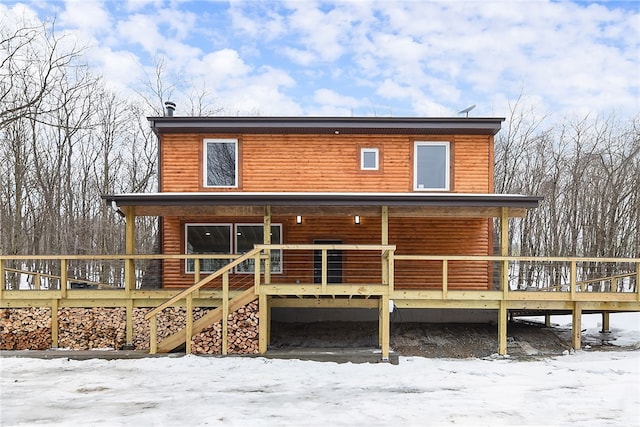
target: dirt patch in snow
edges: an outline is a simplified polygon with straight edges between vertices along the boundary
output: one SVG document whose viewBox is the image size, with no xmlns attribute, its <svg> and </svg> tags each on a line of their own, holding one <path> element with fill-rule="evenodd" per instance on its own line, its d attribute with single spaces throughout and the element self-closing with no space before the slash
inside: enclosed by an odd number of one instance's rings
<svg viewBox="0 0 640 427">
<path fill-rule="evenodd" d="M 495 355 L 498 350 L 497 326 L 493 324 L 416 323 L 396 323 L 391 326 L 390 346 L 398 355 L 446 358 L 481 358 Z M 333 322 L 299 323 L 273 322 L 271 330 L 271 341 L 270 348 L 353 348 L 378 346 L 378 322 Z M 571 349 L 571 330 L 554 327 L 549 327 L 524 321 L 512 321 L 508 326 L 507 353 L 511 356 L 530 357 L 559 355 Z M 583 345 L 592 350 L 623 350 L 626 348 L 614 346 L 607 342 L 612 338 L 609 333 L 601 336 L 583 336 Z"/>
</svg>

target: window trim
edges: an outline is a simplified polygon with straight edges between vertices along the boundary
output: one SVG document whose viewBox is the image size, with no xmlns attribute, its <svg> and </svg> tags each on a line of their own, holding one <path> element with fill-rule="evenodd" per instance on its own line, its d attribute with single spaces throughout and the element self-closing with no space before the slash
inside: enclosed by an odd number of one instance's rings
<svg viewBox="0 0 640 427">
<path fill-rule="evenodd" d="M 414 141 L 413 175 L 413 191 L 450 191 L 451 183 L 451 145 L 450 141 Z M 424 188 L 419 188 L 418 182 L 418 149 L 423 146 L 440 146 L 445 147 L 445 160 L 444 187 Z"/>
<path fill-rule="evenodd" d="M 380 160 L 380 150 L 376 147 L 361 147 L 360 152 L 360 165 L 362 171 L 375 171 L 379 170 Z M 365 153 L 375 153 L 375 167 L 365 167 Z"/>
<path fill-rule="evenodd" d="M 203 188 L 239 188 L 239 140 L 236 138 L 205 138 L 203 141 L 202 172 L 203 182 Z M 208 185 L 208 143 L 234 143 L 235 147 L 235 168 L 234 185 Z"/>
</svg>

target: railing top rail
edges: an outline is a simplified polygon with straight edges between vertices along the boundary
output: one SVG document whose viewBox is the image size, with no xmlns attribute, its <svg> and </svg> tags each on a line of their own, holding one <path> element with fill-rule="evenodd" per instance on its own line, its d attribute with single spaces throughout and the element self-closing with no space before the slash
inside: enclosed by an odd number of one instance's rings
<svg viewBox="0 0 640 427">
<path fill-rule="evenodd" d="M 99 254 L 77 255 L 70 255 L 13 255 L 15 256 L 0 255 L 0 261 L 5 260 L 126 260 L 131 259 L 135 260 L 172 259 L 216 259 L 235 259 L 242 255 L 234 254 Z"/>
<path fill-rule="evenodd" d="M 258 244 L 254 247 L 264 250 L 270 249 L 283 250 L 332 250 L 336 249 L 343 250 L 354 250 L 377 251 L 381 251 L 396 250 L 396 245 L 356 244 L 268 244 L 270 245 L 262 244 Z"/>
<path fill-rule="evenodd" d="M 626 263 L 640 263 L 640 258 L 585 257 L 558 257 L 536 256 L 507 256 L 485 255 L 405 255 L 396 253 L 395 260 L 413 260 L 440 261 L 444 260 L 455 261 L 509 261 L 532 262 L 597 262 Z"/>
<path fill-rule="evenodd" d="M 202 279 L 190 287 L 181 292 L 149 312 L 145 315 L 145 319 L 148 320 L 157 314 L 161 311 L 177 301 L 181 300 L 202 287 L 214 279 L 230 271 L 238 265 L 247 260 L 252 258 L 257 254 L 261 252 L 261 249 L 256 247 L 218 270 Z"/>
</svg>

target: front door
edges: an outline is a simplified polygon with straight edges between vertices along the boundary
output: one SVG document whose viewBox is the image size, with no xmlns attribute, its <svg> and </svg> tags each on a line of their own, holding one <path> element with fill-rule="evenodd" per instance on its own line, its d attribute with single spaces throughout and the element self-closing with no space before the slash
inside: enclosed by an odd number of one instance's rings
<svg viewBox="0 0 640 427">
<path fill-rule="evenodd" d="M 327 283 L 342 283 L 343 280 L 342 275 L 342 250 L 327 250 Z M 314 250 L 314 283 L 322 283 L 322 250 Z M 314 244 L 342 244 L 342 241 L 338 240 L 314 240 Z"/>
</svg>

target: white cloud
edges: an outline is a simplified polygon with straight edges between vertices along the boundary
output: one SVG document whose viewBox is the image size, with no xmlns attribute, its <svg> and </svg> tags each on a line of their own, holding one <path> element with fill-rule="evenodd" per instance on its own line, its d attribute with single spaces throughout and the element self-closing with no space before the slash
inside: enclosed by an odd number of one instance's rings
<svg viewBox="0 0 640 427">
<path fill-rule="evenodd" d="M 60 24 L 65 27 L 71 27 L 91 36 L 106 32 L 111 29 L 111 17 L 105 8 L 103 3 L 99 1 L 66 0 L 64 9 L 60 16 Z"/>
<path fill-rule="evenodd" d="M 131 0 L 127 2 L 70 1 L 60 16 L 60 30 L 71 33 L 80 44 L 94 45 L 90 60 L 119 85 L 134 85 L 133 67 L 152 67 L 153 57 L 163 56 L 172 74 L 185 77 L 185 84 L 202 85 L 205 80 L 226 103 L 247 112 L 341 114 L 382 109 L 403 115 L 456 113 L 459 109 L 476 102 L 475 114 L 505 115 L 510 101 L 524 91 L 539 109 L 548 108 L 551 112 L 617 110 L 636 115 L 640 109 L 639 6 L 629 3 L 531 2 L 461 2 L 419 1 L 277 2 L 162 2 L 158 0 Z M 21 8 L 50 16 L 61 3 L 32 2 Z"/>
</svg>

